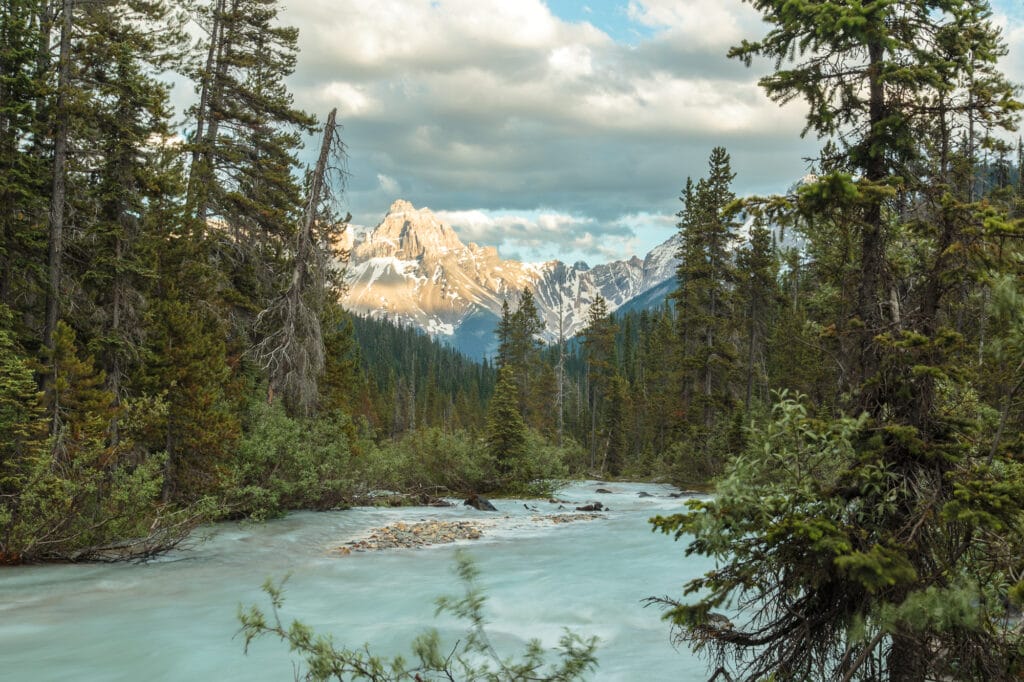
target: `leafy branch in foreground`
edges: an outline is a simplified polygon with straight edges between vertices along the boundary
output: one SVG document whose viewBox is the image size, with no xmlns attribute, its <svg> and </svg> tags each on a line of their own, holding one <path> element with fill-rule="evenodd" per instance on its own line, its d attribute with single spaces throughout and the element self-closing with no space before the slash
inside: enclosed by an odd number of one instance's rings
<svg viewBox="0 0 1024 682">
<path fill-rule="evenodd" d="M 374 655 L 367 643 L 360 650 L 338 646 L 330 635 L 318 635 L 309 626 L 294 620 L 286 626 L 281 617 L 284 581 L 276 584 L 269 580 L 262 586 L 272 602 L 269 615 L 255 605 L 240 610 L 238 615 L 247 653 L 252 640 L 268 635 L 275 636 L 304 658 L 308 669 L 301 679 L 320 682 L 332 680 L 369 680 L 375 682 L 396 682 L 404 680 L 478 680 L 492 682 L 568 682 L 581 679 L 596 668 L 597 637 L 585 639 L 567 630 L 554 651 L 558 660 L 549 664 L 548 657 L 539 640 L 531 640 L 519 658 L 501 658 L 486 633 L 483 613 L 486 597 L 477 583 L 479 572 L 469 555 L 458 552 L 456 571 L 464 587 L 462 596 L 447 596 L 437 599 L 437 614 L 448 612 L 468 622 L 467 635 L 448 650 L 442 649 L 440 634 L 433 628 L 416 637 L 411 646 L 416 663 L 412 664 L 400 656 L 388 659 Z"/>
<path fill-rule="evenodd" d="M 821 418 L 808 409 L 804 398 L 782 393 L 767 424 L 750 431 L 748 447 L 729 463 L 712 499 L 691 501 L 689 513 L 653 518 L 654 529 L 689 541 L 685 554 L 712 557 L 717 568 L 685 585 L 685 599 L 657 598 L 648 601 L 666 608 L 665 617 L 673 623 L 677 640 L 704 654 L 729 679 L 745 679 L 923 682 L 927 680 L 1018 680 L 1024 670 L 1024 633 L 1018 626 L 1023 582 L 1020 578 L 1022 507 L 1020 492 L 1024 474 L 1021 463 L 1005 456 L 986 463 L 987 448 L 979 447 L 953 461 L 945 477 L 951 492 L 933 480 L 902 478 L 868 448 L 879 439 L 868 417 Z M 893 652 L 900 637 L 919 646 L 911 671 L 894 670 Z M 941 409 L 965 412 L 973 398 L 944 389 Z M 902 525 L 891 520 L 913 494 L 914 504 Z"/>
</svg>

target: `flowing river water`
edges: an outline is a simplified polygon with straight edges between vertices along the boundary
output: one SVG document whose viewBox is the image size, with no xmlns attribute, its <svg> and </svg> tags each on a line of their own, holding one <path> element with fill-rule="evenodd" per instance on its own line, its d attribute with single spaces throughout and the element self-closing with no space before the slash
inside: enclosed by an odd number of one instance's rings
<svg viewBox="0 0 1024 682">
<path fill-rule="evenodd" d="M 293 663 L 283 642 L 259 639 L 244 656 L 236 615 L 240 604 L 268 604 L 259 586 L 268 578 L 279 580 L 287 576 L 283 619 L 297 618 L 351 647 L 369 643 L 374 653 L 409 655 L 409 642 L 427 628 L 436 627 L 450 647 L 466 630 L 451 616 L 434 617 L 437 596 L 462 593 L 454 571 L 456 546 L 466 548 L 479 566 L 490 638 L 502 657 L 518 653 L 532 637 L 554 647 L 565 628 L 600 639 L 596 680 L 701 680 L 707 677 L 705 664 L 690 651 L 672 647 L 669 628 L 657 608 L 643 606 L 648 596 L 681 596 L 683 583 L 713 567 L 705 557 L 684 557 L 684 544 L 650 531 L 649 517 L 684 510 L 684 500 L 670 497 L 674 488 L 650 484 L 580 482 L 557 492 L 568 508 L 595 500 L 612 509 L 594 520 L 555 524 L 547 516 L 562 512 L 546 501 L 527 501 L 537 512 L 524 508 L 524 500 L 494 500 L 499 512 L 481 512 L 467 507 L 379 509 L 361 508 L 340 512 L 298 513 L 264 524 L 219 524 L 198 533 L 207 539 L 145 564 L 35 566 L 0 569 L 0 679 L 16 681 L 209 681 L 234 680 L 283 682 L 294 678 Z M 425 548 L 342 554 L 335 549 L 383 525 L 433 519 L 479 521 L 483 538 Z M 595 493 L 600 486 L 612 493 Z"/>
</svg>

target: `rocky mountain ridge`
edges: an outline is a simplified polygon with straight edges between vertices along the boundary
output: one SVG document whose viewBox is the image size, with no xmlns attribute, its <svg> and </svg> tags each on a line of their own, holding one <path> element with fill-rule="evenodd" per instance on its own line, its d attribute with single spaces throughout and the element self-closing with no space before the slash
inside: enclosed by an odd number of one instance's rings
<svg viewBox="0 0 1024 682">
<path fill-rule="evenodd" d="M 429 208 L 415 208 L 409 201 L 396 200 L 377 228 L 353 240 L 347 271 L 348 289 L 343 303 L 354 312 L 417 327 L 476 358 L 491 354 L 495 345 L 493 330 L 500 316 L 502 301 L 507 299 L 513 308 L 523 287 L 532 290 L 545 324 L 544 341 L 557 340 L 561 310 L 564 336 L 571 337 L 584 327 L 589 308 L 599 293 L 606 299 L 610 312 L 675 276 L 677 235 L 651 251 L 643 260 L 637 257 L 589 267 L 584 263 L 569 265 L 555 259 L 541 264 L 502 259 L 495 248 L 462 243 L 452 227 L 438 219 Z"/>
</svg>

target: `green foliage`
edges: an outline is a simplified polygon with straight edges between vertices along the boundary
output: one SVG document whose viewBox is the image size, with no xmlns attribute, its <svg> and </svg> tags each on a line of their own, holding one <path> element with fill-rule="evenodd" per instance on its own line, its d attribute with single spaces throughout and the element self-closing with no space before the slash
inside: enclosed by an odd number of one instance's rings
<svg viewBox="0 0 1024 682">
<path fill-rule="evenodd" d="M 173 294 L 152 306 L 152 328 L 147 350 L 149 361 L 140 382 L 152 394 L 166 390 L 167 409 L 160 421 L 151 425 L 151 448 L 164 450 L 168 455 L 165 498 L 182 501 L 191 501 L 220 488 L 225 464 L 233 453 L 240 434 L 239 418 L 229 401 L 228 391 L 232 374 L 227 358 L 224 329 L 207 311 L 195 308 Z"/>
<path fill-rule="evenodd" d="M 496 465 L 480 440 L 465 431 L 447 432 L 435 427 L 430 427 L 408 433 L 400 439 L 373 447 L 362 461 L 357 463 L 362 481 L 369 488 L 433 495 L 449 492 L 489 491 L 497 486 Z"/>
<path fill-rule="evenodd" d="M 109 436 L 111 421 L 117 414 L 112 393 L 102 388 L 104 375 L 94 368 L 92 358 L 79 357 L 74 332 L 61 321 L 54 332 L 54 349 L 48 355 L 45 372 L 47 391 L 39 409 L 36 396 L 29 392 L 27 361 L 13 357 L 6 332 L 0 332 L 0 358 L 11 379 L 0 384 L 2 406 L 17 390 L 25 400 L 17 427 L 4 429 L 4 450 L 0 465 L 0 563 L 47 560 L 101 560 L 147 556 L 174 546 L 200 521 L 209 517 L 207 506 L 178 511 L 165 509 L 158 505 L 165 457 L 152 456 L 139 463 L 127 459 L 128 441 L 113 445 Z M 45 409 L 55 432 L 46 440 L 42 419 Z"/>
<path fill-rule="evenodd" d="M 582 679 L 596 668 L 597 638 L 585 639 L 567 630 L 554 651 L 546 653 L 538 640 L 532 640 L 518 657 L 502 658 L 488 638 L 484 613 L 486 598 L 477 583 L 479 572 L 467 555 L 460 552 L 457 556 L 457 573 L 464 586 L 463 595 L 438 598 L 438 613 L 448 612 L 467 623 L 467 633 L 450 650 L 442 647 L 440 636 L 434 629 L 416 637 L 411 646 L 414 663 L 400 657 L 388 659 L 373 654 L 368 644 L 358 650 L 336 645 L 330 636 L 315 634 L 311 628 L 298 621 L 285 625 L 280 614 L 283 603 L 283 584 L 265 583 L 264 590 L 270 598 L 271 608 L 269 616 L 256 605 L 238 611 L 246 650 L 254 640 L 268 635 L 277 638 L 303 657 L 308 668 L 302 679 L 320 682 L 331 680 L 369 680 L 376 682 L 427 680 L 473 680 L 493 682 L 524 682 L 528 681 L 565 682 Z"/>
<path fill-rule="evenodd" d="M 1004 462 L 1000 465 L 1010 477 L 1003 486 L 977 464 L 958 466 L 947 475 L 955 483 L 944 490 L 937 481 L 917 476 L 913 486 L 928 486 L 930 496 L 942 495 L 946 505 L 920 499 L 905 526 L 894 522 L 908 502 L 909 487 L 879 455 L 879 439 L 867 414 L 859 418 L 819 419 L 808 410 L 805 402 L 782 394 L 768 423 L 752 431 L 746 451 L 730 462 L 712 500 L 692 502 L 690 513 L 654 519 L 655 528 L 678 538 L 689 537 L 687 552 L 717 558 L 720 567 L 685 586 L 693 602 L 662 601 L 681 638 L 754 679 L 779 671 L 802 679 L 824 670 L 823 678 L 870 675 L 863 666 L 876 647 L 902 636 L 944 643 L 946 654 L 915 663 L 945 670 L 975 671 L 972 675 L 991 676 L 995 662 L 1009 662 L 1020 637 L 1001 628 L 1007 596 L 1005 577 L 1013 574 L 1016 559 L 1007 559 L 994 541 L 997 532 L 1021 532 L 1020 465 Z M 971 533 L 984 533 L 989 539 L 974 544 L 968 553 L 933 545 L 935 536 L 970 542 Z M 728 627 L 713 609 L 738 608 Z M 927 547 L 927 564 L 918 560 L 923 547 Z"/>
<path fill-rule="evenodd" d="M 756 424 L 744 452 L 729 463 L 714 500 L 697 503 L 691 513 L 655 522 L 664 532 L 694 535 L 687 550 L 716 557 L 722 564 L 687 587 L 693 603 L 667 602 L 683 637 L 708 651 L 719 665 L 750 679 L 1013 679 L 1021 675 L 1021 632 L 1008 626 L 1006 608 L 1017 582 L 1024 492 L 1019 464 L 1000 443 L 1012 422 L 1014 384 L 979 366 L 987 352 L 1013 336 L 1005 317 L 989 327 L 986 284 L 1019 271 L 1017 245 L 1004 254 L 1005 236 L 1021 229 L 1010 225 L 1000 189 L 983 198 L 977 175 L 979 149 L 999 147 L 991 134 L 1015 126 L 1017 92 L 997 70 L 1005 49 L 986 2 L 897 1 L 859 4 L 751 0 L 769 27 L 764 38 L 735 47 L 730 53 L 749 65 L 758 55 L 774 61 L 774 71 L 760 81 L 767 94 L 781 103 L 802 97 L 807 105 L 807 130 L 829 138 L 814 176 L 791 194 L 747 203 L 806 239 L 807 249 L 786 259 L 787 306 L 776 334 L 782 383 L 806 387 L 818 404 L 814 411 L 783 396 L 767 424 Z M 712 609 L 737 607 L 736 625 Z M 998 421 L 993 438 L 983 435 Z M 790 359 L 794 342 L 803 347 Z"/>
<path fill-rule="evenodd" d="M 261 402 L 252 405 L 248 417 L 249 428 L 241 439 L 225 479 L 226 504 L 231 514 L 260 520 L 279 515 L 290 509 L 333 509 L 352 499 L 354 483 L 350 440 L 351 422 L 342 412 L 316 419 L 289 418 L 279 401 L 271 405 Z"/>
<path fill-rule="evenodd" d="M 499 476 L 504 479 L 512 479 L 526 455 L 526 425 L 519 410 L 516 397 L 517 389 L 513 369 L 509 364 L 499 370 L 499 378 L 488 410 L 486 440 L 487 450 L 496 464 Z"/>
</svg>

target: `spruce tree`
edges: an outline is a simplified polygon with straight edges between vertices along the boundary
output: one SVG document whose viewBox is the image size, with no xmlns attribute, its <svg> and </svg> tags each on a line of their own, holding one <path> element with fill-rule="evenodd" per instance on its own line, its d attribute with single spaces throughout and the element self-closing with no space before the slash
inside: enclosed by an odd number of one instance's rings
<svg viewBox="0 0 1024 682">
<path fill-rule="evenodd" d="M 509 364 L 513 367 L 518 387 L 518 402 L 521 414 L 526 418 L 528 414 L 546 411 L 544 407 L 536 407 L 532 403 L 537 396 L 534 385 L 536 376 L 539 371 L 541 343 L 539 336 L 544 327 L 532 293 L 528 288 L 524 288 L 520 295 L 516 311 L 512 314 L 509 337 Z"/>
<path fill-rule="evenodd" d="M 584 337 L 583 345 L 586 355 L 586 375 L 589 392 L 587 397 L 590 420 L 590 431 L 588 440 L 590 445 L 590 467 L 595 470 L 599 464 L 599 452 L 602 448 L 602 434 L 607 438 L 607 433 L 599 432 L 598 426 L 602 423 L 606 407 L 605 403 L 610 393 L 616 373 L 615 335 L 618 328 L 608 311 L 605 299 L 598 293 L 588 311 L 587 324 L 582 333 Z"/>
<path fill-rule="evenodd" d="M 736 273 L 730 250 L 737 238 L 735 217 L 727 211 L 736 198 L 730 187 L 733 179 L 729 155 L 723 147 L 715 147 L 709 156 L 709 175 L 693 184 L 689 179 L 681 198 L 684 204 L 678 225 L 681 241 L 677 274 L 678 287 L 672 295 L 676 304 L 679 333 L 679 368 L 682 381 L 683 401 L 689 428 L 683 432 L 697 443 L 704 455 L 710 454 L 712 429 L 729 416 L 734 406 L 734 375 L 736 370 L 737 354 L 734 342 Z"/>
<path fill-rule="evenodd" d="M 40 106 L 48 85 L 38 72 L 40 23 L 45 11 L 42 0 L 13 0 L 0 6 L 0 206 L 4 207 L 0 214 L 0 301 L 11 303 L 37 299 L 45 286 L 46 276 L 42 264 L 45 248 L 46 162 L 37 149 L 25 149 L 25 140 L 40 141 L 44 136 L 43 113 Z M 32 335 L 28 329 L 17 335 L 26 339 Z"/>
<path fill-rule="evenodd" d="M 499 372 L 497 383 L 487 411 L 486 441 L 488 452 L 495 462 L 500 476 L 506 484 L 513 475 L 520 470 L 526 455 L 526 426 L 517 404 L 517 388 L 514 374 L 510 367 L 503 367 Z"/>
<path fill-rule="evenodd" d="M 756 383 L 760 380 L 761 386 L 767 386 L 765 363 L 765 352 L 766 338 L 773 315 L 773 308 L 777 300 L 777 282 L 778 266 L 774 252 L 772 233 L 762 226 L 754 225 L 750 232 L 748 244 L 737 253 L 736 262 L 739 293 L 744 309 L 743 313 L 746 320 L 746 358 L 744 371 L 746 375 L 744 408 L 749 413 Z"/>
<path fill-rule="evenodd" d="M 984 277 L 984 262 L 956 259 L 964 247 L 989 252 L 995 233 L 1012 229 L 998 210 L 971 204 L 976 192 L 968 186 L 963 202 L 950 192 L 943 152 L 921 139 L 921 130 L 1003 126 L 1021 106 L 994 68 L 1002 47 L 985 2 L 901 1 L 855 4 L 754 0 L 771 29 L 765 38 L 733 49 L 746 63 L 761 55 L 776 61 L 776 70 L 761 83 L 779 101 L 806 99 L 808 129 L 823 135 L 842 135 L 847 166 L 856 172 L 828 171 L 779 205 L 795 208 L 810 223 L 841 223 L 856 236 L 857 267 L 850 288 L 825 280 L 852 301 L 847 352 L 832 359 L 851 368 L 850 391 L 834 396 L 836 411 L 782 394 L 769 421 L 756 430 L 744 454 L 731 462 L 714 500 L 696 504 L 694 512 L 656 521 L 665 532 L 695 534 L 689 550 L 720 560 L 717 570 L 689 583 L 688 593 L 701 593 L 692 604 L 673 602 L 671 614 L 686 639 L 708 649 L 719 666 L 745 678 L 865 680 L 1013 679 L 1021 674 L 1021 634 L 1007 627 L 1007 604 L 1019 600 L 1015 557 L 1020 549 L 1024 473 L 1015 459 L 989 455 L 986 421 L 955 324 L 956 296 L 945 284 L 967 273 Z M 729 602 L 741 604 L 740 619 L 734 622 L 712 610 Z M 978 92 L 970 75 L 980 65 L 987 71 L 987 86 Z"/>
</svg>

